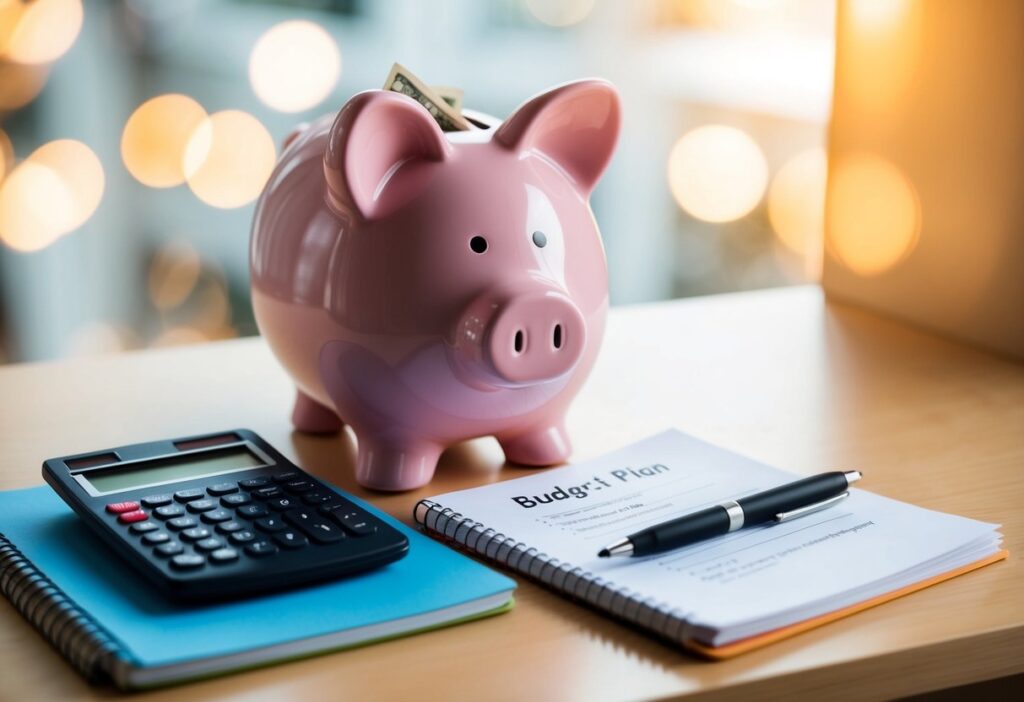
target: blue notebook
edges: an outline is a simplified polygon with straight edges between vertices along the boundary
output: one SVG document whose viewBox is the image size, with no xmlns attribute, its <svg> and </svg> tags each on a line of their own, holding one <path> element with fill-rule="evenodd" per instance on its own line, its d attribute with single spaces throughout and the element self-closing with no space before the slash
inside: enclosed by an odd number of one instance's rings
<svg viewBox="0 0 1024 702">
<path fill-rule="evenodd" d="M 370 643 L 505 611 L 511 607 L 515 582 L 424 536 L 366 504 L 349 497 L 408 536 L 409 554 L 395 563 L 355 577 L 244 600 L 197 607 L 172 604 L 150 589 L 145 581 L 96 537 L 48 486 L 20 490 L 0 492 L 0 590 L 73 666 L 91 680 L 108 679 L 121 688 L 151 687 Z"/>
</svg>

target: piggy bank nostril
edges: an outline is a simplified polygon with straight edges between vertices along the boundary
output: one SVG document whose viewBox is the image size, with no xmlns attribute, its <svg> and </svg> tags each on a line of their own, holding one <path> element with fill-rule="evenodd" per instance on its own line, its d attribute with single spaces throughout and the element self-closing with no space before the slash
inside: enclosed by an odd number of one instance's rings
<svg viewBox="0 0 1024 702">
<path fill-rule="evenodd" d="M 517 330 L 514 337 L 514 347 L 515 353 L 522 353 L 524 346 L 524 334 L 522 330 Z"/>
<path fill-rule="evenodd" d="M 563 344 L 563 332 L 561 324 L 556 324 L 554 328 L 553 335 L 553 344 L 555 349 L 560 349 Z"/>
</svg>

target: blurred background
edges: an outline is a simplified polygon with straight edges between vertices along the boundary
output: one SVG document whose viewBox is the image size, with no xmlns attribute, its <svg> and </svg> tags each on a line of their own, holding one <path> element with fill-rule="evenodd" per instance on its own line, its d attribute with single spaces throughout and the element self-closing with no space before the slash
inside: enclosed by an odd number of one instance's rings
<svg viewBox="0 0 1024 702">
<path fill-rule="evenodd" d="M 620 148 L 592 199 L 609 258 L 612 304 L 787 285 L 819 279 L 826 175 L 825 143 L 834 74 L 836 7 L 832 0 L 436 0 L 432 2 L 351 0 L 0 0 L 0 360 L 7 362 L 87 355 L 256 334 L 248 299 L 247 243 L 253 206 L 284 139 L 295 123 L 337 110 L 353 92 L 381 87 L 393 61 L 400 61 L 429 83 L 462 87 L 466 106 L 503 118 L 529 96 L 563 80 L 602 76 L 618 85 L 626 107 Z M 868 27 L 891 21 L 901 4 L 890 0 L 853 1 L 852 12 Z M 878 176 L 867 163 L 869 184 Z"/>
</svg>

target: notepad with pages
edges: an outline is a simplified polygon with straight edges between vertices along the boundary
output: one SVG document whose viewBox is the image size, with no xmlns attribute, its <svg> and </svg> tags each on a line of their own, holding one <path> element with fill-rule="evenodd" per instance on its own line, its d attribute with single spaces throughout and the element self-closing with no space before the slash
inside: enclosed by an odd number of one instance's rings
<svg viewBox="0 0 1024 702">
<path fill-rule="evenodd" d="M 639 558 L 599 559 L 597 550 L 620 537 L 686 513 L 787 483 L 798 477 L 673 430 L 596 459 L 518 479 L 437 496 L 416 505 L 415 520 L 431 533 L 689 649 L 713 658 L 725 659 L 1005 558 L 997 525 L 924 509 L 858 489 L 837 506 L 788 522 L 749 528 L 670 552 Z"/>
<path fill-rule="evenodd" d="M 159 595 L 91 531 L 47 485 L 33 488 L 0 492 L 0 592 L 79 672 L 92 681 L 110 681 L 124 689 L 153 687 L 368 644 L 506 611 L 511 607 L 515 582 L 428 538 L 361 501 L 349 498 L 409 536 L 409 554 L 395 563 L 355 576 L 259 596 L 195 606 L 172 603 Z"/>
</svg>

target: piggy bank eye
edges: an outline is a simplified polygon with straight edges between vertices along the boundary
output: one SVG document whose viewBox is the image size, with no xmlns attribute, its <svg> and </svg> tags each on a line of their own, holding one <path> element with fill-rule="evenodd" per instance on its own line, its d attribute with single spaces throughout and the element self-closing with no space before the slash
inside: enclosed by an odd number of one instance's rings
<svg viewBox="0 0 1024 702">
<path fill-rule="evenodd" d="M 547 243 L 547 239 L 546 235 L 542 232 L 538 230 L 532 233 L 532 240 L 535 245 L 539 248 L 544 248 Z"/>
<path fill-rule="evenodd" d="M 471 238 L 470 243 L 470 247 L 472 251 L 478 254 L 482 254 L 487 250 L 488 246 L 487 240 L 483 237 L 478 235 Z"/>
</svg>

